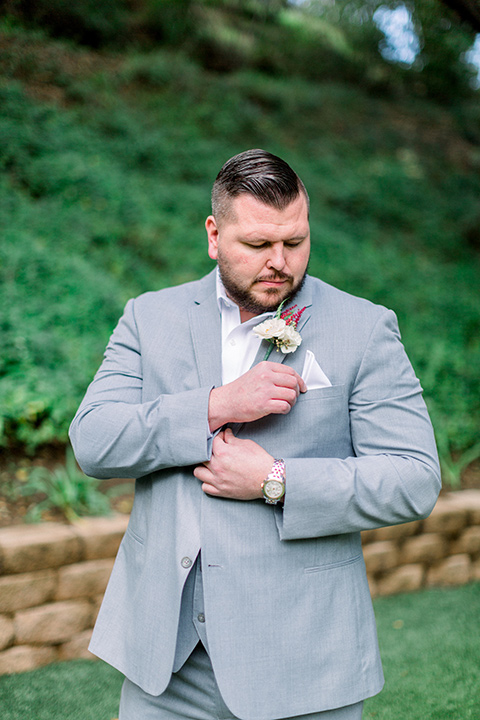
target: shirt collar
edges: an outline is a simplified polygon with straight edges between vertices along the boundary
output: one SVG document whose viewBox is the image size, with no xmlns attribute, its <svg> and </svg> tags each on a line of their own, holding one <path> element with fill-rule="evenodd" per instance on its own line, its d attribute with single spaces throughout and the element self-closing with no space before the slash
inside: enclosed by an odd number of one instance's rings
<svg viewBox="0 0 480 720">
<path fill-rule="evenodd" d="M 218 267 L 217 266 L 216 273 L 216 285 L 217 303 L 221 313 L 224 307 L 233 308 L 238 308 L 237 304 L 232 300 L 228 297 L 223 283 L 221 279 L 220 274 Z"/>
</svg>

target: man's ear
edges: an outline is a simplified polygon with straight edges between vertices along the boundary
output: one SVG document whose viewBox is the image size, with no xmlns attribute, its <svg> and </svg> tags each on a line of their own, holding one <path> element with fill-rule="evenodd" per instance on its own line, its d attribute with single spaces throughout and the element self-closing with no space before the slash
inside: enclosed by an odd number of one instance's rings
<svg viewBox="0 0 480 720">
<path fill-rule="evenodd" d="M 205 225 L 207 233 L 208 241 L 208 254 L 211 259 L 216 260 L 218 256 L 218 229 L 216 221 L 213 215 L 211 215 L 206 219 Z"/>
</svg>

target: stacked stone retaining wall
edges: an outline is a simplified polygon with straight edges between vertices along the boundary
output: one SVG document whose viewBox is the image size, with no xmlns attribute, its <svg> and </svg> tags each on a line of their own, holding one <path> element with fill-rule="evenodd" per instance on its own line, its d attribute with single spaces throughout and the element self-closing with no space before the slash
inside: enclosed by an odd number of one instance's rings
<svg viewBox="0 0 480 720">
<path fill-rule="evenodd" d="M 109 518 L 84 519 L 72 525 L 47 523 L 0 529 L 0 674 L 25 671 L 56 661 L 91 656 L 87 649 L 92 627 L 113 565 L 114 558 L 128 521 L 125 515 Z M 440 498 L 432 514 L 426 520 L 363 532 L 364 553 L 372 595 L 377 596 L 417 590 L 425 587 L 457 585 L 480 579 L 480 489 L 449 494 Z"/>
</svg>

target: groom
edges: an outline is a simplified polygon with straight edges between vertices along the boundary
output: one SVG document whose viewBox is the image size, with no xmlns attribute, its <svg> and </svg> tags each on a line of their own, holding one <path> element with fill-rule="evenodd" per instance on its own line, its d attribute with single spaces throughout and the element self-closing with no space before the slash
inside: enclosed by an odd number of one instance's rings
<svg viewBox="0 0 480 720">
<path fill-rule="evenodd" d="M 173 720 L 177 718 L 267 720 L 290 718 L 317 720 L 359 720 L 364 699 L 380 691 L 383 680 L 359 531 L 426 517 L 435 504 L 440 484 L 434 437 L 419 385 L 403 348 L 393 312 L 345 293 L 305 274 L 310 252 L 307 190 L 284 160 L 258 149 L 232 157 L 220 171 L 212 191 L 212 213 L 206 221 L 209 254 L 218 267 L 199 281 L 143 295 L 129 302 L 107 348 L 104 360 L 71 425 L 71 439 L 84 472 L 97 477 L 136 477 L 135 502 L 93 635 L 91 650 L 126 675 L 120 705 L 120 720 Z"/>
</svg>

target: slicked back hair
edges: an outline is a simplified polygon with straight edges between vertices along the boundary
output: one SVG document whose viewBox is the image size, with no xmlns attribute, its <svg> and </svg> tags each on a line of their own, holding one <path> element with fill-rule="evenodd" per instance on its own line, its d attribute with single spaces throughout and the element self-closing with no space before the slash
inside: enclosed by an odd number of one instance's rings
<svg viewBox="0 0 480 720">
<path fill-rule="evenodd" d="M 261 202 L 280 210 L 284 209 L 303 192 L 309 207 L 309 198 L 305 186 L 299 177 L 284 160 L 266 151 L 259 149 L 253 149 L 241 153 L 233 157 L 226 162 L 217 176 L 212 189 L 212 213 L 218 223 L 227 218 L 231 212 L 231 204 L 233 199 L 242 194 L 250 194 Z"/>
</svg>

